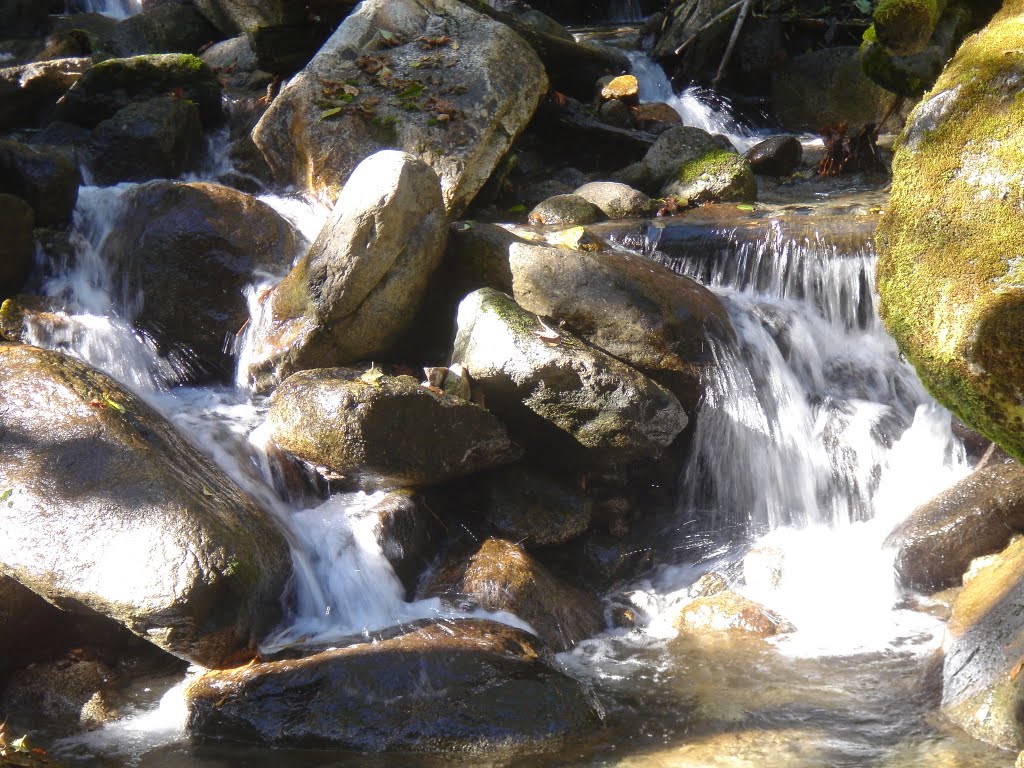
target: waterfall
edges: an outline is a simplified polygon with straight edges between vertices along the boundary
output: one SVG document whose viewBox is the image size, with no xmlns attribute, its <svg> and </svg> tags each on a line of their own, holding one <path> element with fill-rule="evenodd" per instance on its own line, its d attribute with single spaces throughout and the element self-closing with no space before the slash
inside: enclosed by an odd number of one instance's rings
<svg viewBox="0 0 1024 768">
<path fill-rule="evenodd" d="M 117 19 L 123 19 L 141 12 L 142 8 L 142 0 L 78 0 L 78 2 L 68 4 L 80 7 L 81 11 L 97 13 Z"/>
<path fill-rule="evenodd" d="M 607 12 L 607 19 L 612 22 L 622 22 L 633 23 L 642 21 L 645 19 L 639 0 L 611 0 Z"/>
</svg>

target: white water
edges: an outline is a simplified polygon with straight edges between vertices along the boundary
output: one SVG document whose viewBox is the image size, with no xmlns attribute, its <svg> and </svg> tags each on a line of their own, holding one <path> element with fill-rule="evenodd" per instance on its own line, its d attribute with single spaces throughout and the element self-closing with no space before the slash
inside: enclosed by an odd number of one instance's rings
<svg viewBox="0 0 1024 768">
<path fill-rule="evenodd" d="M 142 0 L 84 0 L 81 4 L 84 11 L 99 13 L 117 19 L 123 19 L 141 12 L 142 10 Z"/>
</svg>

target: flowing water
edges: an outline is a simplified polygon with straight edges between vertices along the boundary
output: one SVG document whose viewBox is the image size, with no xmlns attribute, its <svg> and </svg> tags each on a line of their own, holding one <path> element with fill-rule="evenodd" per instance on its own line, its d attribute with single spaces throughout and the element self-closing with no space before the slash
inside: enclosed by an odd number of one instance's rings
<svg viewBox="0 0 1024 768">
<path fill-rule="evenodd" d="M 123 19 L 136 14 L 142 11 L 142 0 L 80 0 L 79 4 L 82 11 L 99 13 L 117 19 Z"/>
<path fill-rule="evenodd" d="M 878 322 L 872 290 L 875 257 L 871 237 L 879 198 L 747 211 L 729 209 L 609 231 L 615 247 L 628 247 L 708 285 L 722 297 L 736 331 L 736 343 L 718 345 L 675 513 L 657 523 L 656 568 L 634 583 L 621 585 L 610 599 L 636 615 L 637 627 L 608 631 L 560 657 L 571 673 L 591 681 L 609 712 L 607 728 L 555 754 L 510 760 L 473 759 L 474 765 L 545 766 L 911 766 L 1009 767 L 1012 757 L 960 736 L 937 717 L 936 659 L 943 623 L 926 612 L 909 610 L 893 584 L 891 556 L 881 545 L 888 530 L 915 506 L 963 476 L 969 469 L 962 446 L 952 435 L 949 415 L 931 401 Z M 337 495 L 310 507 L 275 492 L 272 466 L 262 449 L 264 404 L 241 388 L 178 387 L 189 361 L 158 359 L 151 342 L 131 328 L 140 297 L 102 264 L 100 245 L 128 185 L 109 189 L 83 188 L 75 222 L 76 260 L 53 268 L 45 291 L 68 308 L 64 326 L 36 328 L 36 342 L 72 353 L 107 371 L 149 400 L 274 514 L 289 531 L 297 569 L 295 611 L 266 644 L 361 635 L 417 618 L 458 615 L 437 601 L 408 602 L 367 524 L 367 495 Z M 139 693 L 138 712 L 96 732 L 61 743 L 57 753 L 74 764 L 174 766 L 464 766 L 464 758 L 373 756 L 190 743 L 182 733 L 181 683 Z M 694 581 L 714 570 L 740 592 L 774 610 L 796 629 L 769 642 L 676 632 L 672 624 Z M 290 198 L 271 198 L 312 237 L 326 213 Z M 746 142 L 756 135 L 703 105 L 700 119 Z"/>
</svg>

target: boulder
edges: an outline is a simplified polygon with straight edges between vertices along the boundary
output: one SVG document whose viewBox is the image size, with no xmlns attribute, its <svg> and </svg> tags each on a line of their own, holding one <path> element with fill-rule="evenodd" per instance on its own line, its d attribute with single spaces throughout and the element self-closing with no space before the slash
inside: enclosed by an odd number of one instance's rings
<svg viewBox="0 0 1024 768">
<path fill-rule="evenodd" d="M 447 753 L 537 752 L 555 748 L 569 737 L 578 737 L 602 724 L 603 711 L 590 690 L 562 672 L 548 649 L 528 632 L 488 621 L 465 619 L 423 626 L 392 638 L 322 652 L 305 658 L 264 663 L 231 670 L 209 672 L 199 678 L 185 691 L 189 709 L 187 728 L 192 736 L 303 747 L 332 746 L 365 751 L 404 751 Z"/>
<path fill-rule="evenodd" d="M 611 126 L 626 129 L 631 128 L 633 123 L 632 116 L 628 105 L 624 102 L 617 99 L 612 99 L 602 103 L 598 109 L 598 117 L 601 122 Z"/>
<path fill-rule="evenodd" d="M 440 545 L 443 533 L 439 522 L 422 495 L 408 489 L 389 492 L 367 511 L 378 518 L 374 530 L 377 543 L 406 590 L 406 595 L 411 598 L 415 591 L 420 577 L 431 564 Z"/>
<path fill-rule="evenodd" d="M 663 186 L 671 180 L 678 178 L 683 167 L 715 151 L 735 151 L 728 140 L 720 136 L 714 136 L 699 128 L 691 126 L 676 126 L 663 132 L 649 149 L 639 163 L 618 173 L 616 180 L 636 187 L 652 195 L 660 195 Z"/>
<path fill-rule="evenodd" d="M 536 32 L 563 39 L 569 42 L 575 42 L 574 36 L 561 24 L 546 14 L 536 10 L 526 10 L 516 15 L 515 18 L 530 29 Z"/>
<path fill-rule="evenodd" d="M 355 0 L 309 0 L 305 3 L 292 0 L 194 0 L 194 5 L 213 25 L 226 35 L 237 35 L 260 27 L 310 24 L 312 18 L 319 18 L 324 24 L 335 25 L 355 6 Z"/>
<path fill-rule="evenodd" d="M 880 0 L 873 10 L 872 18 L 878 42 L 895 54 L 903 55 L 917 51 L 927 44 L 947 4 L 946 0 Z"/>
<path fill-rule="evenodd" d="M 5 37 L 10 36 L 33 35 L 45 30 L 49 23 L 48 4 L 39 0 L 1 0 L 0 5 L 0 29 Z"/>
<path fill-rule="evenodd" d="M 306 244 L 296 230 L 270 207 L 251 196 L 217 184 L 156 181 L 135 187 L 123 196 L 121 210 L 101 249 L 101 256 L 129 278 L 130 288 L 141 290 L 142 303 L 133 320 L 167 351 L 192 350 L 185 354 L 199 367 L 197 374 L 231 375 L 235 366 L 232 355 L 225 351 L 225 339 L 230 339 L 244 326 L 250 314 L 242 289 L 253 283 L 258 272 L 281 274 Z"/>
<path fill-rule="evenodd" d="M 935 498 L 918 508 L 889 534 L 885 544 L 896 548 L 895 568 L 901 583 L 906 587 L 928 593 L 959 585 L 973 558 L 995 553 L 1004 548 L 1015 533 L 1024 532 L 1024 466 L 1015 463 L 991 465 L 981 468 Z"/>
<path fill-rule="evenodd" d="M 101 660 L 71 657 L 37 664 L 14 674 L 0 696 L 0 710 L 16 715 L 21 720 L 29 719 L 46 723 L 52 727 L 74 729 L 98 727 L 117 716 L 116 706 L 113 702 L 112 690 L 117 673 Z"/>
<path fill-rule="evenodd" d="M 791 175 L 800 165 L 803 153 L 802 143 L 796 136 L 775 136 L 758 143 L 750 148 L 744 155 L 754 173 L 760 175 L 782 177 Z"/>
<path fill-rule="evenodd" d="M 12 578 L 0 574 L 0 689 L 2 689 L 8 673 L 29 663 L 41 660 L 40 651 L 49 652 L 55 633 L 65 628 L 62 624 L 63 613 Z"/>
<path fill-rule="evenodd" d="M 148 405 L 104 375 L 56 352 L 0 343 L 0 365 L 5 383 L 0 398 L 0 486 L 5 497 L 0 523 L 0 570 L 64 609 L 105 615 L 173 654 L 208 667 L 253 655 L 258 640 L 280 618 L 280 598 L 291 575 L 291 557 L 285 540 L 271 517 Z"/>
<path fill-rule="evenodd" d="M 500 422 L 482 406 L 423 387 L 410 377 L 387 377 L 375 369 L 368 372 L 336 368 L 301 371 L 288 378 L 272 395 L 268 417 L 274 442 L 287 453 L 341 475 L 347 484 L 365 489 L 390 488 L 436 484 L 513 461 L 521 454 Z"/>
<path fill-rule="evenodd" d="M 930 392 L 966 424 L 994 441 L 1019 460 L 1024 458 L 1020 361 L 1024 352 L 1024 285 L 1019 247 L 1022 236 L 1020 210 L 1024 203 L 1024 137 L 1019 129 L 1024 110 L 1013 84 L 1024 75 L 1024 65 L 1008 41 L 1017 36 L 1024 4 L 1012 1 L 983 31 L 964 42 L 933 88 L 913 112 L 900 139 L 893 162 L 892 195 L 878 229 L 877 283 L 882 320 Z"/>
<path fill-rule="evenodd" d="M 90 127 L 112 117 L 128 104 L 170 94 L 196 103 L 204 128 L 208 129 L 220 123 L 223 117 L 220 85 L 213 71 L 196 56 L 189 54 L 153 54 L 120 59 L 109 59 L 88 69 L 60 99 L 54 112 L 55 119 Z"/>
<path fill-rule="evenodd" d="M 561 194 L 546 199 L 533 208 L 528 215 L 529 224 L 540 225 L 557 225 L 566 226 L 592 223 L 602 218 L 603 214 L 599 208 L 584 198 L 574 194 Z"/>
<path fill-rule="evenodd" d="M 0 301 L 17 293 L 29 277 L 34 263 L 35 243 L 33 235 L 34 213 L 30 205 L 20 198 L 8 194 L 0 193 L 0 229 L 4 234 L 0 244 Z"/>
<path fill-rule="evenodd" d="M 424 590 L 425 596 L 441 596 L 464 608 L 481 608 L 492 611 L 508 611 L 528 622 L 546 644 L 557 651 L 569 650 L 578 642 L 596 634 L 604 628 L 602 605 L 596 597 L 556 578 L 518 545 L 506 540 L 489 538 L 469 557 L 444 566 Z"/>
<path fill-rule="evenodd" d="M 624 184 L 608 181 L 589 182 L 575 190 L 574 195 L 581 197 L 596 206 L 608 219 L 616 219 L 646 216 L 651 214 L 656 207 L 653 201 L 645 194 Z"/>
<path fill-rule="evenodd" d="M 483 391 L 489 409 L 496 413 L 533 456 L 559 466 L 600 463 L 614 464 L 660 454 L 684 428 L 688 418 L 673 393 L 617 359 L 587 344 L 565 329 L 551 329 L 504 294 L 486 287 L 467 296 L 459 306 L 453 361 L 461 364 Z"/>
<path fill-rule="evenodd" d="M 464 209 L 483 185 L 520 131 L 525 127 L 548 87 L 543 67 L 531 49 L 513 31 L 454 0 L 369 0 L 348 16 L 307 67 L 286 85 L 254 130 L 253 138 L 281 183 L 293 183 L 332 202 L 360 161 L 381 149 L 395 148 L 414 153 L 437 171 L 447 211 L 454 216 Z"/>
<path fill-rule="evenodd" d="M 94 183 L 102 186 L 128 181 L 145 181 L 158 178 L 176 177 L 196 168 L 203 155 L 203 138 L 198 109 L 191 101 L 171 96 L 164 96 L 130 104 L 96 126 L 85 147 L 84 156 Z"/>
<path fill-rule="evenodd" d="M 34 209 L 36 225 L 42 227 L 57 227 L 69 224 L 76 206 L 81 178 L 75 162 L 64 152 L 51 147 L 26 145 L 13 141 L 0 140 L 0 193 L 8 193 L 23 198 Z"/>
<path fill-rule="evenodd" d="M 793 627 L 783 618 L 759 604 L 731 591 L 722 591 L 714 594 L 698 597 L 684 605 L 676 621 L 677 628 L 684 632 L 729 632 L 764 637 L 771 637 L 779 634 L 793 631 Z"/>
<path fill-rule="evenodd" d="M 630 74 L 617 76 L 611 79 L 601 88 L 600 97 L 604 100 L 618 100 L 628 105 L 634 105 L 639 103 L 639 85 L 636 77 Z"/>
<path fill-rule="evenodd" d="M 363 161 L 347 183 L 329 220 L 307 254 L 272 292 L 263 320 L 253 329 L 252 352 L 248 376 L 260 390 L 268 389 L 294 371 L 349 363 L 370 358 L 380 359 L 413 323 L 431 276 L 443 257 L 447 234 L 446 217 L 436 174 L 427 164 L 404 152 L 381 151 Z"/>
<path fill-rule="evenodd" d="M 5 130 L 22 127 L 35 127 L 45 115 L 93 63 L 90 57 L 76 57 L 34 63 L 0 69 L 0 129 Z"/>
<path fill-rule="evenodd" d="M 733 151 L 718 149 L 713 149 L 681 166 L 676 176 L 669 179 L 661 189 L 661 197 L 675 197 L 693 204 L 700 204 L 716 202 L 753 202 L 757 196 L 757 185 L 751 165 L 745 158 Z"/>
<path fill-rule="evenodd" d="M 190 2 L 164 2 L 145 6 L 141 12 L 122 19 L 113 32 L 111 49 L 117 56 L 126 57 L 144 54 L 177 53 L 195 54 L 203 47 L 223 37 Z"/>
<path fill-rule="evenodd" d="M 631 110 L 632 121 L 638 130 L 651 132 L 659 134 L 673 126 L 682 124 L 682 118 L 674 108 L 663 102 L 647 102 L 638 105 Z"/>
<path fill-rule="evenodd" d="M 257 68 L 256 56 L 248 35 L 240 35 L 213 44 L 201 54 L 202 61 L 215 70 L 222 71 L 227 70 L 231 71 L 250 72 Z"/>
</svg>

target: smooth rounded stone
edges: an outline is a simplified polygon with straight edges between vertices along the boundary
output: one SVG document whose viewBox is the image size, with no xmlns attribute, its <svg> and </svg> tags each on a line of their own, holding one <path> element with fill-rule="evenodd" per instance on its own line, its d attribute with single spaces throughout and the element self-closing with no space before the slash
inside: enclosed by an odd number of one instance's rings
<svg viewBox="0 0 1024 768">
<path fill-rule="evenodd" d="M 20 127 L 35 127 L 46 112 L 53 108 L 58 100 L 92 65 L 91 57 L 73 57 L 4 68 L 0 68 L 0 129 L 7 130 Z"/>
<path fill-rule="evenodd" d="M 630 128 L 633 122 L 629 107 L 625 102 L 617 99 L 612 99 L 602 103 L 598 110 L 598 117 L 601 122 L 609 125 L 621 128 Z"/>
<path fill-rule="evenodd" d="M 488 538 L 474 553 L 458 561 L 446 564 L 422 591 L 425 597 L 445 597 L 461 607 L 513 613 L 531 626 L 544 643 L 556 651 L 569 650 L 578 642 L 596 634 L 604 629 L 603 608 L 597 597 L 557 578 L 518 545 L 504 539 Z"/>
<path fill-rule="evenodd" d="M 798 168 L 802 160 L 803 150 L 800 140 L 794 136 L 774 136 L 755 145 L 744 154 L 755 174 L 780 177 L 789 176 Z"/>
<path fill-rule="evenodd" d="M 846 123 L 853 130 L 868 123 L 877 124 L 891 106 L 895 95 L 870 80 L 862 68 L 861 54 L 855 46 L 838 46 L 805 53 L 790 59 L 776 73 L 772 87 L 772 104 L 776 118 L 784 129 L 796 131 L 820 131 L 827 127 Z"/>
<path fill-rule="evenodd" d="M 1011 83 L 1024 74 L 1019 58 L 1005 54 L 1019 30 L 1021 2 L 1008 3 L 984 30 L 966 40 L 929 93 L 912 112 L 894 155 L 892 194 L 879 226 L 877 282 L 882 320 L 930 392 L 966 424 L 986 436 L 1020 461 L 1024 456 L 1024 432 L 1021 415 L 1021 361 L 1024 357 L 1024 295 L 1021 260 L 1016 257 L 1021 237 L 1024 188 L 1018 182 L 1024 156 L 1024 134 L 1018 129 L 1024 119 L 1024 107 Z"/>
<path fill-rule="evenodd" d="M 651 214 L 655 207 L 654 202 L 645 194 L 627 185 L 610 181 L 598 181 L 585 184 L 574 191 L 575 195 L 583 198 L 599 208 L 608 219 L 617 219 L 646 216 Z"/>
<path fill-rule="evenodd" d="M 682 118 L 674 108 L 663 102 L 646 102 L 635 106 L 632 111 L 633 124 L 639 129 L 660 134 L 673 126 L 682 124 Z"/>
<path fill-rule="evenodd" d="M 716 149 L 682 165 L 677 174 L 661 188 L 661 197 L 673 196 L 690 204 L 700 204 L 716 202 L 754 202 L 757 197 L 757 184 L 750 163 L 742 156 L 732 151 Z"/>
<path fill-rule="evenodd" d="M 389 492 L 367 512 L 377 517 L 374 533 L 381 550 L 405 588 L 407 596 L 411 597 L 415 592 L 420 577 L 431 564 L 441 544 L 442 534 L 440 523 L 427 504 L 423 496 L 409 489 Z"/>
<path fill-rule="evenodd" d="M 516 460 L 522 452 L 511 442 L 503 425 L 483 407 L 421 386 L 409 377 L 393 377 L 349 369 L 336 368 L 301 371 L 291 376 L 276 389 L 270 401 L 268 417 L 274 442 L 287 453 L 341 475 L 347 484 L 365 489 L 392 488 L 437 484 Z"/>
<path fill-rule="evenodd" d="M 1005 749 L 1024 749 L 1024 677 L 1020 676 L 1020 661 L 1024 654 L 1024 629 L 1019 618 L 1020 606 L 1024 601 L 1024 538 L 1018 538 L 969 580 L 954 601 L 944 646 L 942 710 L 950 720 L 973 737 Z"/>
<path fill-rule="evenodd" d="M 145 181 L 159 178 L 176 177 L 195 168 L 202 157 L 203 136 L 198 109 L 191 101 L 170 96 L 165 96 L 130 104 L 117 112 L 113 117 L 98 124 L 92 133 L 85 147 L 84 156 L 93 180 L 97 185 L 109 185 L 127 181 Z"/>
<path fill-rule="evenodd" d="M 727 342 L 733 338 L 733 329 L 720 299 L 705 287 L 645 258 L 617 251 L 586 251 L 555 248 L 513 241 L 507 245 L 507 261 L 512 277 L 512 294 L 519 305 L 534 314 L 565 321 L 567 327 L 591 344 L 643 372 L 672 391 L 687 410 L 695 408 L 704 389 L 703 375 L 713 363 L 712 340 Z"/>
<path fill-rule="evenodd" d="M 658 138 L 635 168 L 625 169 L 615 176 L 615 180 L 634 186 L 651 195 L 660 195 L 662 187 L 671 179 L 678 178 L 681 168 L 691 162 L 698 160 L 714 150 L 734 151 L 731 145 L 726 138 L 713 135 L 697 127 L 679 125 L 664 131 Z"/>
<path fill-rule="evenodd" d="M 101 251 L 102 257 L 130 277 L 130 287 L 142 290 L 143 302 L 134 322 L 152 336 L 166 352 L 180 353 L 194 365 L 196 376 L 229 376 L 234 368 L 234 357 L 225 351 L 225 340 L 233 338 L 248 320 L 249 311 L 243 291 L 261 273 L 281 274 L 306 244 L 291 224 L 260 200 L 230 188 L 210 183 L 155 181 L 135 187 L 122 197 L 122 207 Z"/>
<path fill-rule="evenodd" d="M 613 78 L 608 82 L 602 86 L 600 93 L 601 98 L 605 100 L 615 99 L 627 104 L 636 104 L 639 100 L 639 86 L 636 76 L 631 75 L 621 75 Z"/>
<path fill-rule="evenodd" d="M 384 356 L 414 322 L 432 276 L 443 256 L 447 237 L 447 219 L 437 176 L 429 165 L 407 153 L 387 149 L 369 157 L 355 170 L 334 207 L 331 217 L 308 252 L 272 292 L 263 322 L 255 327 L 248 376 L 259 390 L 268 389 L 294 371 L 349 363 Z"/>
<path fill-rule="evenodd" d="M 204 666 L 220 666 L 232 659 L 251 657 L 257 642 L 281 616 L 279 600 L 291 575 L 291 558 L 287 543 L 274 522 L 255 502 L 148 405 L 104 375 L 57 353 L 24 346 L 0 344 L 0 369 L 5 377 L 0 399 L 0 487 L 7 495 L 0 516 L 0 570 L 62 608 L 106 615 L 164 650 Z"/>
<path fill-rule="evenodd" d="M 793 627 L 783 618 L 759 604 L 732 591 L 725 591 L 710 595 L 698 597 L 683 606 L 676 621 L 677 629 L 682 632 L 723 632 L 740 633 L 762 637 L 771 637 L 779 634 L 793 631 Z"/>
<path fill-rule="evenodd" d="M 0 694 L 0 707 L 5 713 L 16 714 L 20 720 L 46 721 L 51 726 L 72 726 L 95 728 L 118 716 L 111 692 L 113 682 L 117 677 L 116 671 L 100 660 L 70 658 L 34 664 L 31 668 L 15 673 Z"/>
<path fill-rule="evenodd" d="M 350 14 L 304 70 L 285 86 L 254 130 L 252 137 L 280 182 L 293 184 L 333 202 L 360 161 L 383 148 L 408 150 L 429 164 L 438 175 L 448 215 L 457 216 L 480 190 L 548 91 L 545 70 L 533 50 L 514 31 L 455 0 L 368 0 Z M 422 37 L 443 41 L 423 48 Z M 339 89 L 331 83 L 351 84 L 349 93 Z M 427 75 L 443 71 L 442 84 Z M 378 29 L 390 36 L 384 45 Z"/>
<path fill-rule="evenodd" d="M 34 263 L 35 244 L 33 236 L 34 212 L 30 205 L 20 198 L 9 194 L 0 193 L 0 232 L 4 232 L 0 243 L 0 301 L 17 293 L 30 275 Z"/>
<path fill-rule="evenodd" d="M 257 60 L 248 35 L 242 34 L 214 44 L 204 51 L 201 55 L 202 60 L 210 67 L 215 70 L 230 70 L 234 72 L 246 72 L 255 70 L 257 66 Z"/>
<path fill-rule="evenodd" d="M 918 508 L 889 534 L 885 545 L 896 548 L 895 570 L 902 586 L 928 593 L 959 585 L 973 558 L 994 553 L 1004 548 L 1015 533 L 1024 532 L 1024 466 L 1014 463 L 987 466 L 969 475 L 954 486 Z"/>
<path fill-rule="evenodd" d="M 302 659 L 272 662 L 204 674 L 185 691 L 189 710 L 187 729 L 192 736 L 305 747 L 337 746 L 372 752 L 403 750 L 419 752 L 508 753 L 554 749 L 568 737 L 584 735 L 601 725 L 604 713 L 590 689 L 563 673 L 549 650 L 528 632 L 488 621 L 463 619 L 431 624 L 391 639 L 322 652 Z"/>
<path fill-rule="evenodd" d="M 550 546 L 564 543 L 584 533 L 590 525 L 593 512 L 593 501 L 575 487 L 551 474 L 517 464 L 480 477 L 485 499 L 482 510 L 486 524 L 501 537 L 518 543 L 526 548 Z"/>
<path fill-rule="evenodd" d="M 76 205 L 81 178 L 76 164 L 67 153 L 56 148 L 36 145 L 31 146 L 13 141 L 0 140 L 0 192 L 15 195 L 25 200 L 34 209 L 36 226 L 45 227 L 59 227 L 69 223 Z"/>
<path fill-rule="evenodd" d="M 610 464 L 659 455 L 679 435 L 688 419 L 673 393 L 622 362 L 585 343 L 565 329 L 556 331 L 546 328 L 535 315 L 521 308 L 507 295 L 486 287 L 467 296 L 459 306 L 453 361 L 461 364 L 484 392 L 488 408 L 498 415 L 529 453 L 556 466 Z"/>
<path fill-rule="evenodd" d="M 222 121 L 221 87 L 213 71 L 196 56 L 189 54 L 152 54 L 119 59 L 109 59 L 88 69 L 59 100 L 53 118 L 93 128 L 102 121 L 110 118 L 130 103 L 167 95 L 172 93 L 196 103 L 204 129 L 212 128 Z"/>
<path fill-rule="evenodd" d="M 544 200 L 531 210 L 528 217 L 530 223 L 536 225 L 576 225 L 592 223 L 601 219 L 603 215 L 600 209 L 592 203 L 575 194 L 561 194 Z"/>
<path fill-rule="evenodd" d="M 534 30 L 547 35 L 574 43 L 576 42 L 574 36 L 560 23 L 544 13 L 536 10 L 528 10 L 521 13 L 517 14 L 516 18 L 522 23 Z"/>
</svg>

